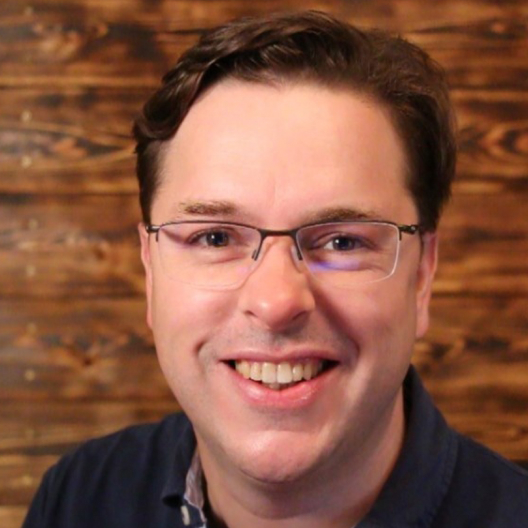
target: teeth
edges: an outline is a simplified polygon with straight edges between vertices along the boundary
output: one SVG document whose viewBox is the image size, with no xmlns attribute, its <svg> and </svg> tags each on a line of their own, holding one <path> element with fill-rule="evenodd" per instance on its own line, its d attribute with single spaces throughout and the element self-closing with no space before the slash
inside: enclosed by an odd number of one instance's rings
<svg viewBox="0 0 528 528">
<path fill-rule="evenodd" d="M 250 366 L 249 362 L 245 361 L 242 361 L 237 364 L 237 370 L 244 378 L 249 379 L 250 379 Z"/>
<path fill-rule="evenodd" d="M 261 363 L 253 362 L 250 367 L 250 373 L 249 378 L 255 381 L 261 381 L 262 379 L 262 367 Z"/>
<path fill-rule="evenodd" d="M 313 376 L 314 372 L 313 365 L 310 363 L 308 363 L 304 365 L 303 372 L 303 379 L 306 380 L 310 380 Z"/>
<path fill-rule="evenodd" d="M 294 382 L 301 381 L 303 378 L 303 374 L 304 368 L 302 364 L 296 364 L 293 366 L 292 373 L 292 377 Z"/>
<path fill-rule="evenodd" d="M 266 362 L 262 364 L 262 382 L 272 384 L 277 382 L 277 370 L 276 365 Z"/>
<path fill-rule="evenodd" d="M 269 362 L 252 362 L 245 360 L 235 362 L 235 368 L 244 378 L 262 382 L 270 389 L 277 390 L 291 386 L 302 380 L 309 381 L 319 374 L 323 368 L 323 361 L 319 360 L 311 360 L 293 363 L 283 362 L 276 364 Z"/>
<path fill-rule="evenodd" d="M 278 365 L 276 371 L 277 369 L 277 382 L 282 384 L 291 383 L 293 378 L 292 369 L 289 363 L 283 362 Z"/>
</svg>

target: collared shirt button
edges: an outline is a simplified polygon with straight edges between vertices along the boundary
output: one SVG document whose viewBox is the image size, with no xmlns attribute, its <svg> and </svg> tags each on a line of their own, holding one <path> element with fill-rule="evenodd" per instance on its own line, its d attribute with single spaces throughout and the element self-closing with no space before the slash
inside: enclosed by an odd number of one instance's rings
<svg viewBox="0 0 528 528">
<path fill-rule="evenodd" d="M 191 520 L 189 510 L 187 506 L 185 505 L 184 504 L 181 508 L 182 520 L 185 526 L 189 526 L 191 524 Z"/>
</svg>

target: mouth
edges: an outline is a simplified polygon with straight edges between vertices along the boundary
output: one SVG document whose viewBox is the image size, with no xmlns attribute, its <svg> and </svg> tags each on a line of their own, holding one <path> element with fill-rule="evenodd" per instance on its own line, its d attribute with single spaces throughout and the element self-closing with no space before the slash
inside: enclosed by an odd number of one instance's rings
<svg viewBox="0 0 528 528">
<path fill-rule="evenodd" d="M 313 359 L 300 361 L 275 363 L 243 360 L 229 361 L 228 365 L 244 378 L 255 382 L 275 391 L 280 391 L 314 379 L 334 367 L 337 363 L 333 361 Z"/>
</svg>

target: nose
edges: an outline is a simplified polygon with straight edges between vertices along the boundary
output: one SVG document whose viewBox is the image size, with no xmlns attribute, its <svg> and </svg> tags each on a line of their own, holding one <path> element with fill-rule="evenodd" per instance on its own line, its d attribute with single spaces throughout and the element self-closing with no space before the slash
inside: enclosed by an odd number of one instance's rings
<svg viewBox="0 0 528 528">
<path fill-rule="evenodd" d="M 239 309 L 256 324 L 266 329 L 276 331 L 283 331 L 297 324 L 313 311 L 315 307 L 315 300 L 306 271 L 296 260 L 296 253 L 289 240 L 275 240 L 260 255 L 258 264 L 241 288 L 239 299 Z"/>
</svg>

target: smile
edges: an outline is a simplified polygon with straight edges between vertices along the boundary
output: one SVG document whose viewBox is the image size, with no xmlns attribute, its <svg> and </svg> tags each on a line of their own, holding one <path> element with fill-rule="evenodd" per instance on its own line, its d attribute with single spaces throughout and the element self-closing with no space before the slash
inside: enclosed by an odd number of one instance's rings
<svg viewBox="0 0 528 528">
<path fill-rule="evenodd" d="M 301 382 L 313 380 L 329 366 L 331 362 L 324 360 L 307 360 L 300 362 L 282 362 L 278 363 L 241 360 L 233 362 L 235 370 L 243 377 L 252 381 L 259 382 L 268 388 L 274 390 L 282 390 L 296 385 Z"/>
</svg>

